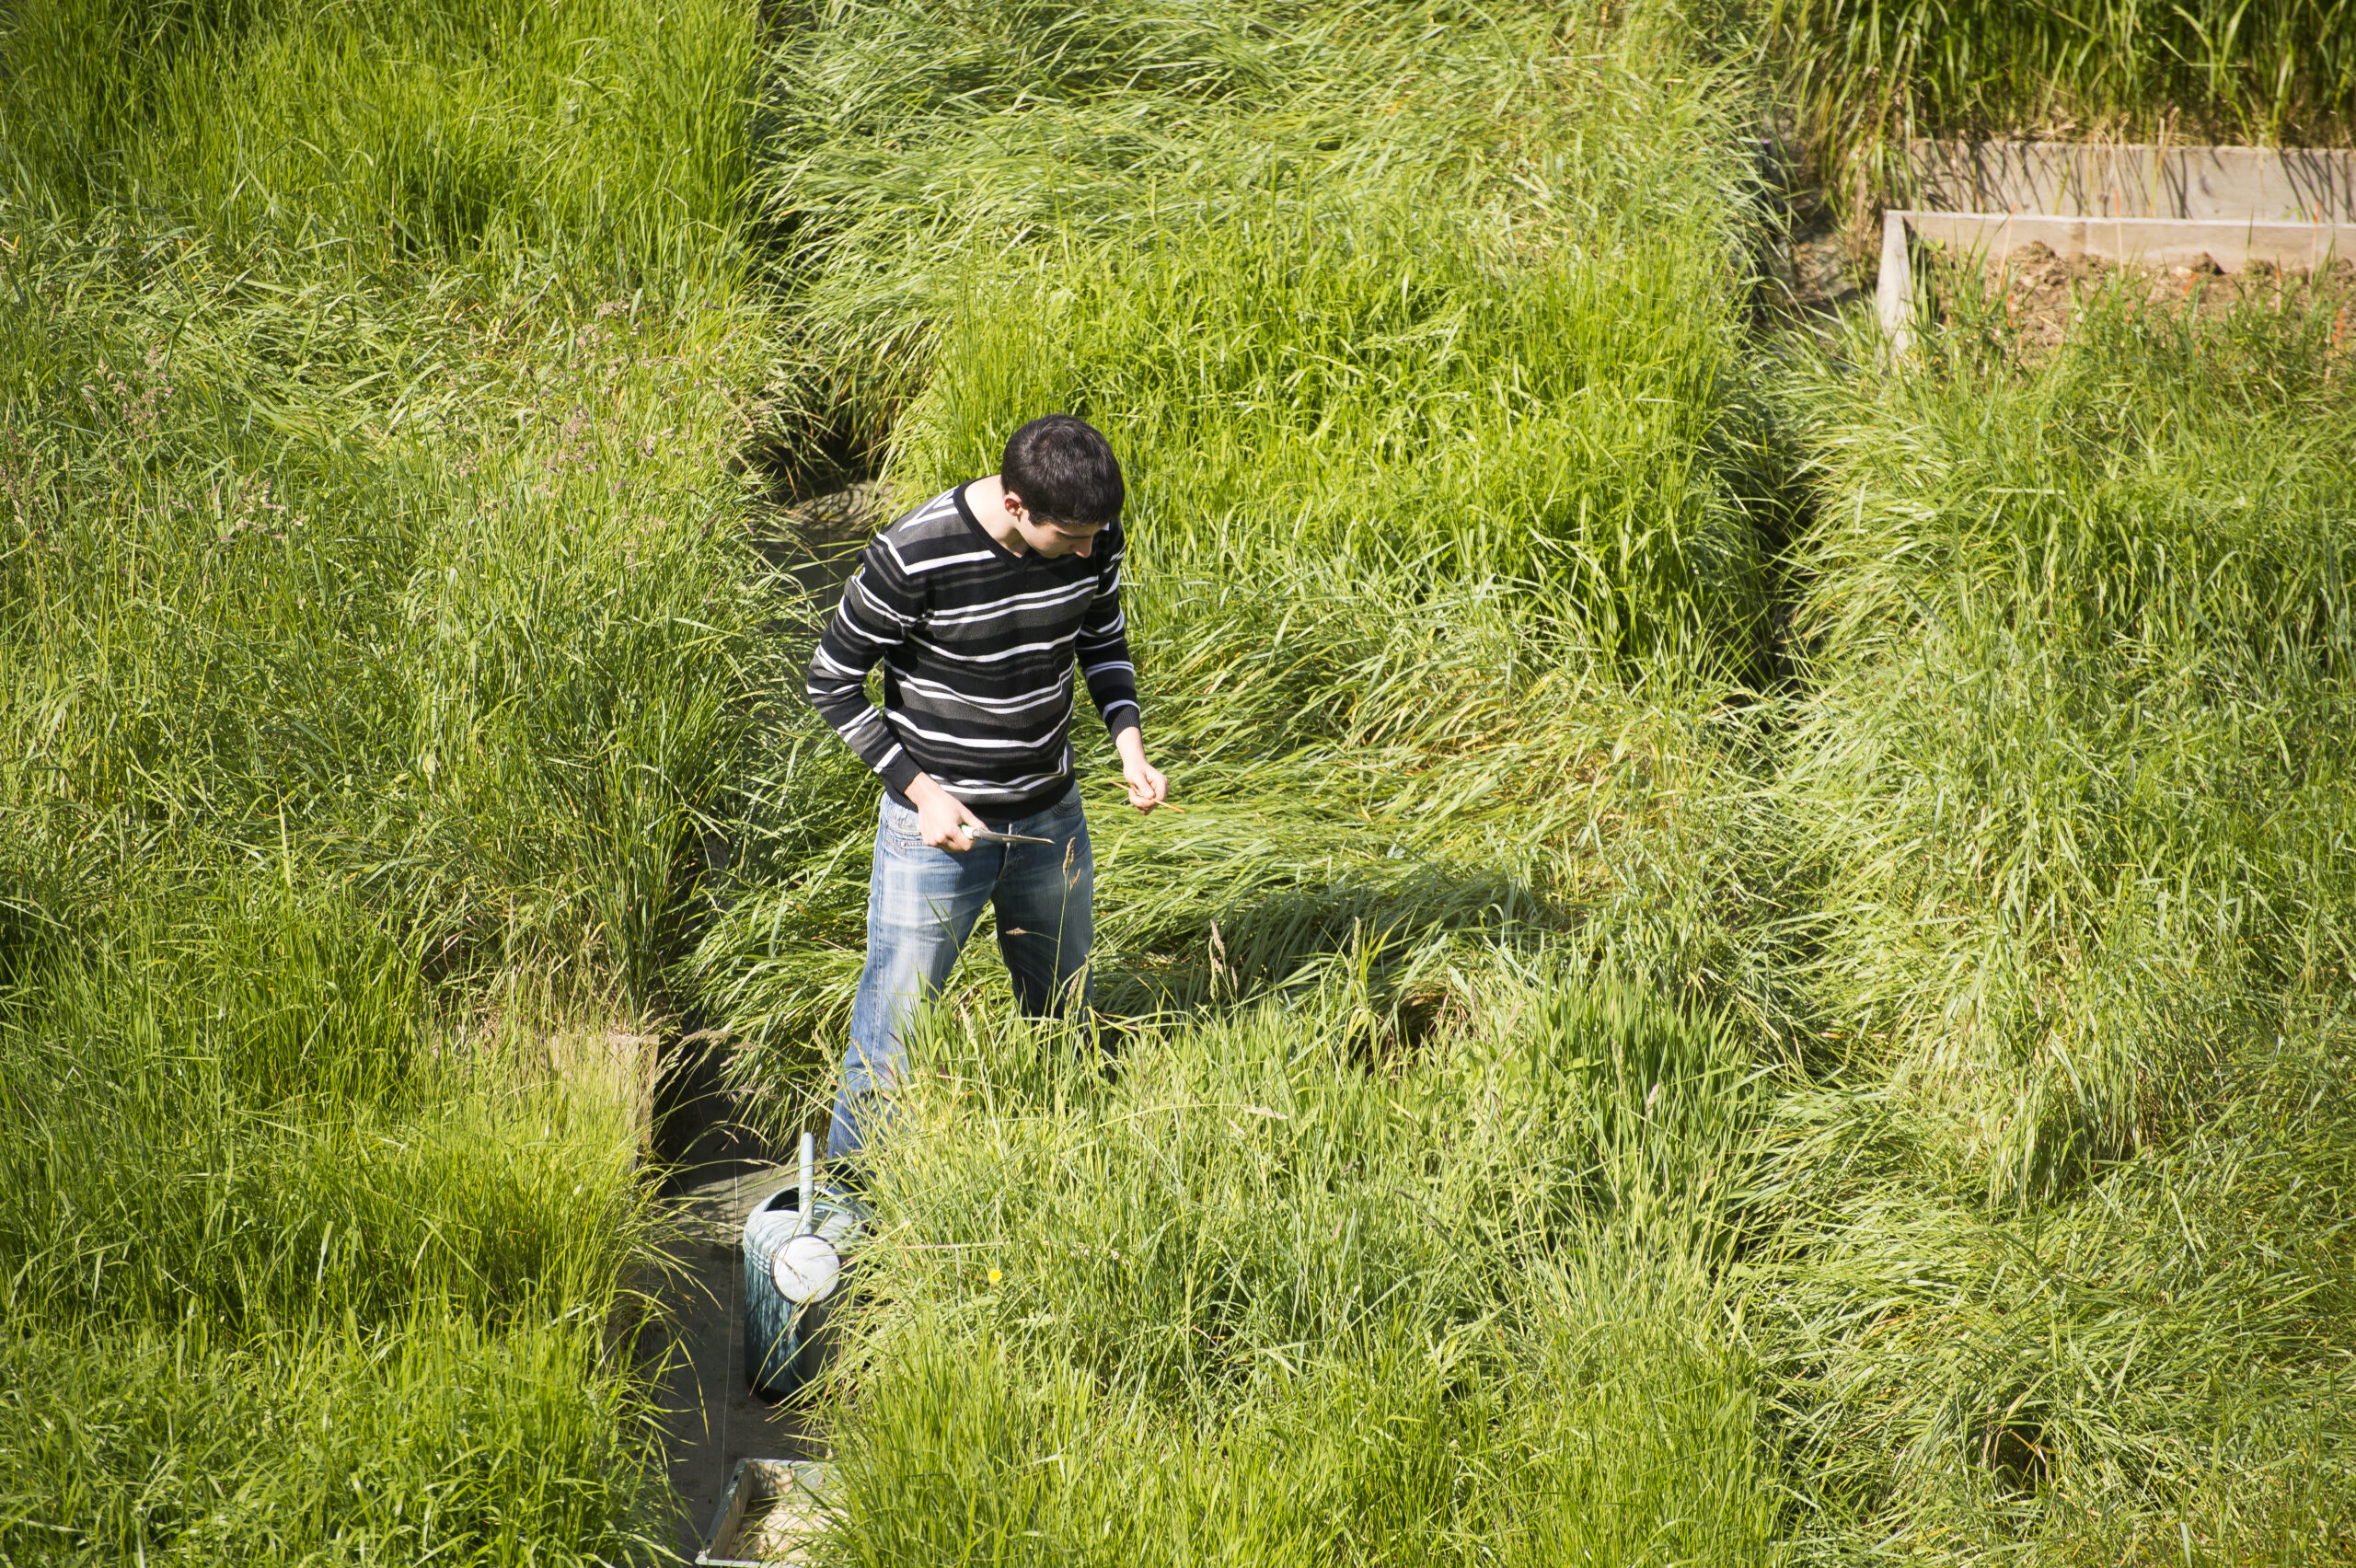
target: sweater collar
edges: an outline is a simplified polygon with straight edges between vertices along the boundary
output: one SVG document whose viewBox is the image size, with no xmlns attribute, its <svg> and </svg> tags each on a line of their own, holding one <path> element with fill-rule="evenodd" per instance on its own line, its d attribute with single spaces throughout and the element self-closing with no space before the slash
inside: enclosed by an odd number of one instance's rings
<svg viewBox="0 0 2356 1568">
<path fill-rule="evenodd" d="M 1032 551 L 1018 553 L 1009 548 L 984 526 L 969 504 L 965 492 L 969 480 L 955 485 L 951 491 L 953 505 L 958 514 L 974 535 L 987 546 L 999 561 L 1027 568 L 1034 557 Z"/>
</svg>

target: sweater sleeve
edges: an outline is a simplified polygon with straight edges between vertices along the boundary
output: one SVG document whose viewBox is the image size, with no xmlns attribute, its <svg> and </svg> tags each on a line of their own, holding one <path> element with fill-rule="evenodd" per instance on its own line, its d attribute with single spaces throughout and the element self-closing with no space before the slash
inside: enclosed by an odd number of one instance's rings
<svg viewBox="0 0 2356 1568">
<path fill-rule="evenodd" d="M 1126 729 L 1141 727 L 1141 710 L 1138 698 L 1134 665 L 1128 645 L 1120 595 L 1125 541 L 1117 524 L 1103 532 L 1097 595 L 1082 620 L 1075 645 L 1077 658 L 1091 695 L 1111 735 L 1116 738 Z"/>
<path fill-rule="evenodd" d="M 893 789 L 904 793 L 921 770 L 896 736 L 887 715 L 871 702 L 864 688 L 868 674 L 890 650 L 906 642 L 909 630 L 920 622 L 924 609 L 921 597 L 886 538 L 880 536 L 869 545 L 814 653 L 806 682 L 806 698 L 853 751 Z"/>
</svg>

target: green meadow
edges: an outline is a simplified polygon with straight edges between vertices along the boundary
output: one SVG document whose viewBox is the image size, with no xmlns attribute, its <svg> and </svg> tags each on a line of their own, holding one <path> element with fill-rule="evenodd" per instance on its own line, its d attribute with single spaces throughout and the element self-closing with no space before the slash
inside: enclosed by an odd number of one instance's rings
<svg viewBox="0 0 2356 1568">
<path fill-rule="evenodd" d="M 638 1167 L 646 1053 L 695 844 L 741 726 L 733 708 L 745 588 L 736 555 L 737 453 L 760 334 L 733 241 L 753 18 L 734 6 L 128 5 L 12 6 L 0 82 L 0 486 L 4 486 L 0 1093 L 0 1558 L 12 1562 L 625 1562 L 662 1531 L 644 1377 L 632 1356 L 650 1207 Z"/>
<path fill-rule="evenodd" d="M 673 1536 L 654 1418 L 653 1081 L 682 1033 L 725 1038 L 730 1080 L 780 1132 L 817 1120 L 860 971 L 875 785 L 802 702 L 799 627 L 826 609 L 774 564 L 795 503 L 863 478 L 901 504 L 990 468 L 1011 426 L 1054 409 L 1098 422 L 1127 465 L 1131 632 L 1171 812 L 1130 814 L 1100 739 L 1080 758 L 1098 848 L 1100 1040 L 1020 1020 L 985 940 L 920 1027 L 842 1353 L 803 1412 L 837 1456 L 839 1514 L 818 1561 L 877 1563 L 2301 1563 L 2356 1561 L 2356 478 L 2344 281 L 2200 312 L 2091 293 L 2066 344 L 2027 362 L 1966 301 L 1896 370 L 1861 323 L 1779 330 L 1759 279 L 1784 217 L 1755 155 L 1763 121 L 1911 98 L 1969 130 L 1950 77 L 1877 52 L 1888 8 L 1584 4 L 615 0 L 22 0 L 0 18 L 0 1562 L 627 1562 L 664 1561 Z M 2330 7 L 2281 6 L 2199 60 L 2141 75 L 2090 44 L 2069 101 L 2128 114 L 2212 103 L 2278 133 L 2345 110 Z M 1983 6 L 1989 50 L 2018 60 L 2035 26 Z M 2130 43 L 2206 24 L 2115 6 Z"/>
</svg>

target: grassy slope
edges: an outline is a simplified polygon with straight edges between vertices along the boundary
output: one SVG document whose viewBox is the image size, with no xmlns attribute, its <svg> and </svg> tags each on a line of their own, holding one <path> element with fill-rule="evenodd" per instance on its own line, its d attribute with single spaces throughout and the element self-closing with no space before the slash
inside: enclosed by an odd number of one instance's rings
<svg viewBox="0 0 2356 1568">
<path fill-rule="evenodd" d="M 16 7 L 8 19 L 0 405 L 6 902 L 0 1146 L 8 1416 L 0 1422 L 0 1550 L 13 1561 L 613 1560 L 649 1525 L 644 1421 L 614 1335 L 645 1213 L 633 1174 L 636 1021 L 653 1003 L 690 820 L 725 749 L 736 576 L 724 535 L 750 337 L 727 246 L 750 17 L 721 5 L 676 14 L 607 7 Z"/>
</svg>

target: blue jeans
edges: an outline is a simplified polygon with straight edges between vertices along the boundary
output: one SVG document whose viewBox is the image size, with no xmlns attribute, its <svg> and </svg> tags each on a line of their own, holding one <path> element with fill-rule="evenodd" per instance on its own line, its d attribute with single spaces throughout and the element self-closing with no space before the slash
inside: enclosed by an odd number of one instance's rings
<svg viewBox="0 0 2356 1568">
<path fill-rule="evenodd" d="M 916 813 L 883 798 L 871 884 L 868 953 L 851 1017 L 850 1036 L 827 1145 L 830 1159 L 856 1154 L 882 1127 L 884 1106 L 905 1069 L 904 1030 L 919 1007 L 941 990 L 985 904 L 995 906 L 999 944 L 1022 1010 L 1032 1017 L 1059 1016 L 1076 1005 L 1084 1012 L 1093 1002 L 1086 963 L 1092 934 L 1092 854 L 1077 785 L 1059 802 L 1035 815 L 991 826 L 1051 841 L 1042 845 L 981 845 L 959 854 L 923 843 Z"/>
</svg>

